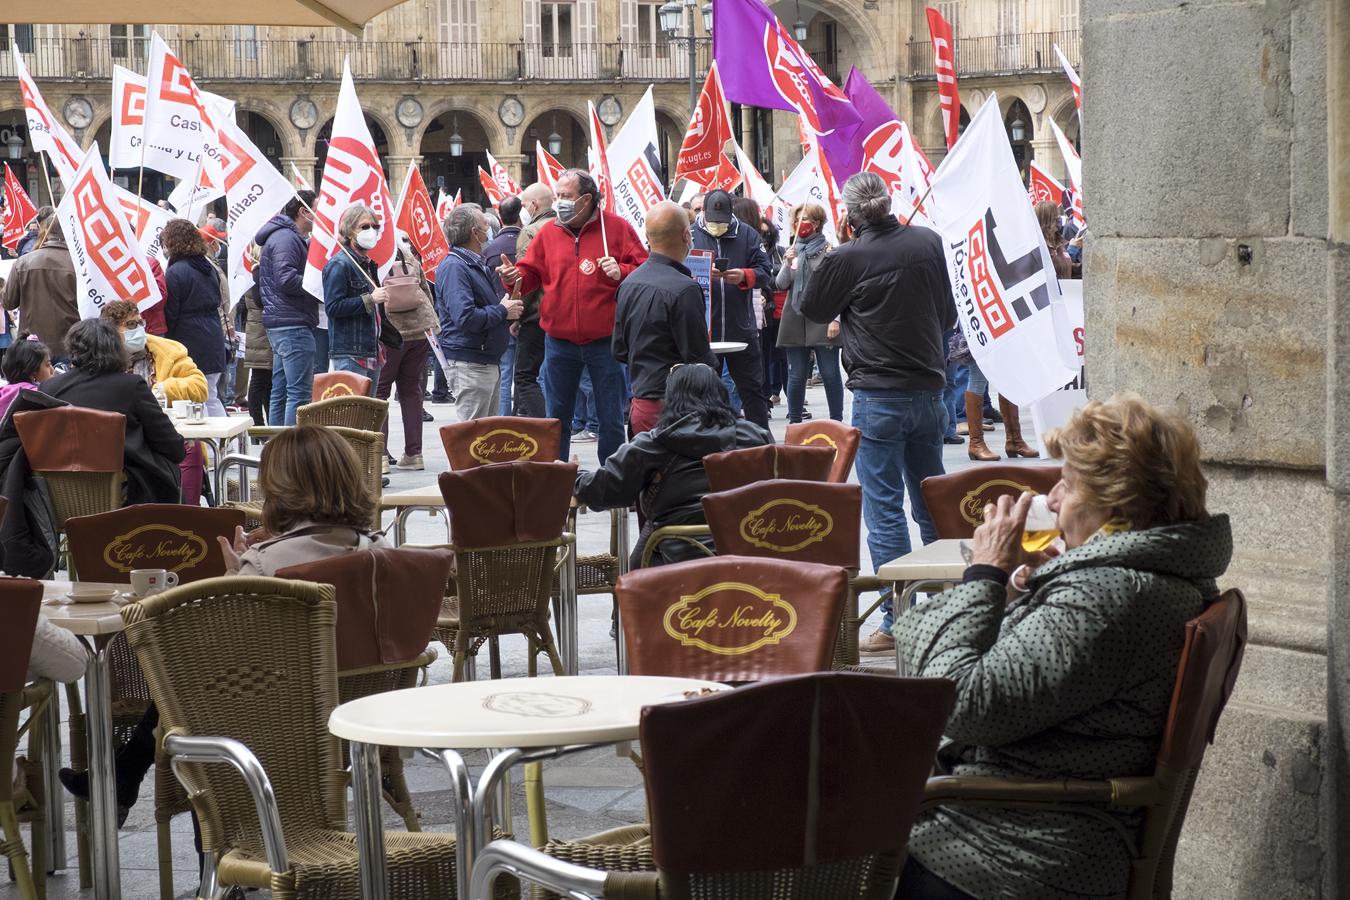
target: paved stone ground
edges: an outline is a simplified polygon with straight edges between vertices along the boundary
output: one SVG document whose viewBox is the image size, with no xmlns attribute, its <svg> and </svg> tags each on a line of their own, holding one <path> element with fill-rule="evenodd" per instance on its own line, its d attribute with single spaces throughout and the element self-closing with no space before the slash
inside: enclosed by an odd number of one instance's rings
<svg viewBox="0 0 1350 900">
<path fill-rule="evenodd" d="M 628 758 L 618 756 L 613 748 L 599 748 L 545 764 L 546 795 L 550 833 L 559 837 L 579 837 L 645 819 L 645 802 L 640 775 Z M 120 836 L 123 892 L 124 900 L 153 900 L 158 897 L 156 836 L 153 815 L 152 778 L 148 778 Z M 580 598 L 580 672 L 600 674 L 616 672 L 614 644 L 609 635 L 611 602 L 607 594 Z M 430 760 L 419 756 L 407 761 L 406 776 L 426 831 L 447 831 L 451 817 L 451 798 L 444 772 Z M 451 406 L 430 404 L 426 407 L 437 419 L 424 428 L 425 472 L 390 471 L 390 492 L 434 483 L 435 474 L 448 467 L 436 429 L 456 420 Z M 191 898 L 198 882 L 190 817 L 180 815 L 172 824 L 175 895 Z M 71 868 L 48 879 L 48 896 L 54 900 L 81 897 L 77 881 L 73 803 L 66 803 L 67 853 Z M 581 516 L 578 539 L 581 554 L 602 552 L 609 546 L 609 513 L 594 513 Z M 418 515 L 409 522 L 409 543 L 440 543 L 448 540 L 442 518 Z M 524 677 L 524 638 L 502 639 L 503 677 Z M 948 472 L 971 465 L 964 445 L 948 445 L 944 455 Z M 514 784 L 513 803 L 518 834 L 527 833 L 523 797 L 518 777 Z M 444 651 L 429 673 L 433 684 L 451 681 L 450 655 Z M 808 388 L 808 409 L 818 416 L 827 415 L 823 389 Z M 596 444 L 573 444 L 584 468 L 596 466 Z M 773 408 L 772 430 L 781 441 L 786 427 L 786 403 Z M 400 416 L 393 409 L 391 442 L 396 457 L 403 449 Z M 18 891 L 12 884 L 0 882 L 0 900 L 18 900 Z M 483 752 L 467 755 L 475 777 L 487 760 Z M 992 447 L 1002 449 L 1002 427 L 988 435 Z M 877 627 L 880 615 L 874 615 L 861 630 L 865 636 Z M 386 808 L 386 825 L 392 829 L 404 827 Z M 851 419 L 851 396 L 845 391 L 845 422 Z M 480 677 L 486 677 L 486 652 L 479 667 Z M 920 536 L 911 522 L 911 537 L 916 546 Z M 868 561 L 864 528 L 862 559 Z M 875 663 L 883 667 L 888 659 L 880 658 Z"/>
</svg>

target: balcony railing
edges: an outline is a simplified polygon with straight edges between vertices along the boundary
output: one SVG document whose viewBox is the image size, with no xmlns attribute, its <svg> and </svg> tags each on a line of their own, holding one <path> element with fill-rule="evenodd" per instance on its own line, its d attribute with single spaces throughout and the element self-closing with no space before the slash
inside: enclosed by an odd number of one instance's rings
<svg viewBox="0 0 1350 900">
<path fill-rule="evenodd" d="M 955 49 L 957 78 L 1005 74 L 1031 71 L 1052 71 L 1061 69 L 1053 48 L 1057 44 L 1075 70 L 1081 66 L 1081 31 L 1061 31 L 1011 34 L 957 39 Z M 913 41 L 908 44 L 906 72 L 910 79 L 935 78 L 932 45 L 930 41 Z"/>
<path fill-rule="evenodd" d="M 664 43 L 458 43 L 423 41 L 255 40 L 222 38 L 179 40 L 174 49 L 198 81 L 270 80 L 277 81 L 334 81 L 341 77 L 343 60 L 348 58 L 354 79 L 382 81 L 455 82 L 471 81 L 514 82 L 536 79 L 550 81 L 672 81 L 689 79 L 687 48 Z M 143 73 L 146 68 L 147 43 L 141 39 L 67 37 L 34 39 L 29 46 L 20 46 L 25 63 L 36 80 L 110 80 L 114 63 Z M 696 73 L 707 72 L 710 49 L 707 41 L 699 41 Z M 13 60 L 9 52 L 0 55 L 0 78 L 13 77 Z"/>
</svg>

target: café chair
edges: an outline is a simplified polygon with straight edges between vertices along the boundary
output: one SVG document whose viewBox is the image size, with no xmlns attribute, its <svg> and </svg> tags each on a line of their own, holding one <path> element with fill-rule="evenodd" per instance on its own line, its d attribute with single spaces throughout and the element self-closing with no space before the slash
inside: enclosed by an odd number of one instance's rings
<svg viewBox="0 0 1350 900">
<path fill-rule="evenodd" d="M 775 479 L 787 479 L 817 481 L 829 481 L 835 458 L 835 450 L 827 446 L 800 446 L 784 444 L 771 444 L 762 446 L 710 454 L 704 458 L 704 467 L 711 492 L 721 492 L 762 480 Z"/>
<path fill-rule="evenodd" d="M 462 471 L 484 465 L 507 462 L 542 462 L 556 460 L 561 443 L 561 423 L 556 419 L 508 416 L 489 416 L 442 426 L 439 432 L 452 471 Z"/>
<path fill-rule="evenodd" d="M 859 664 L 858 636 L 860 625 L 857 597 L 861 592 L 881 589 L 886 584 L 872 575 L 859 575 L 862 507 L 862 489 L 856 484 L 775 479 L 758 482 L 728 491 L 705 495 L 702 502 L 706 520 L 719 555 L 750 556 L 840 566 L 849 572 L 849 595 L 841 620 L 835 652 L 835 667 Z"/>
<path fill-rule="evenodd" d="M 242 510 L 173 504 L 139 504 L 103 513 L 72 518 L 66 522 L 72 580 L 129 584 L 132 569 L 161 568 L 175 572 L 182 584 L 225 574 L 226 566 L 217 537 L 233 541 L 235 528 L 246 523 Z M 149 689 L 124 634 L 113 635 L 108 650 L 115 750 L 125 744 L 151 702 Z M 155 807 L 161 898 L 172 899 L 172 849 L 170 823 L 173 817 L 189 810 L 187 799 L 161 755 L 155 768 Z M 71 767 L 79 773 L 88 769 L 85 720 L 77 690 L 72 686 L 67 689 Z M 82 873 L 90 867 L 87 803 L 76 800 L 77 844 Z"/>
<path fill-rule="evenodd" d="M 920 485 L 921 493 L 939 539 L 969 539 L 983 522 L 983 511 L 986 504 L 993 503 L 1001 496 L 1008 495 L 1016 499 L 1021 493 L 1048 494 L 1061 479 L 1060 466 L 1044 465 L 1013 465 L 983 464 L 952 473 L 924 478 Z"/>
<path fill-rule="evenodd" d="M 372 395 L 372 382 L 370 378 L 353 372 L 334 371 L 316 374 L 313 379 L 312 392 L 312 399 L 316 402 L 334 398 L 355 396 L 368 397 Z"/>
<path fill-rule="evenodd" d="M 734 897 L 738 900 L 776 900 L 784 897 L 889 899 L 894 896 L 910 833 L 941 733 L 954 703 L 952 681 L 832 672 L 781 678 L 737 689 L 645 708 L 640 727 L 641 750 L 646 762 L 646 793 L 650 816 L 648 843 L 653 869 L 639 872 L 598 869 L 570 863 L 515 842 L 495 840 L 477 854 L 471 876 L 471 896 L 485 897 L 503 873 L 571 897 L 626 898 Z"/>
<path fill-rule="evenodd" d="M 387 401 L 361 395 L 351 395 L 319 400 L 298 407 L 296 413 L 296 425 L 336 426 L 368 432 L 379 432 L 387 423 L 389 405 Z"/>
<path fill-rule="evenodd" d="M 5 627 L 0 630 L 0 830 L 3 836 L 3 850 L 22 900 L 41 900 L 46 897 L 48 830 L 43 760 L 46 716 L 51 715 L 52 683 L 46 679 L 28 683 L 27 671 L 43 595 L 42 583 L 29 579 L 0 579 L 0 602 L 5 610 Z M 20 832 L 20 824 L 30 824 L 31 863 Z M 17 766 L 26 783 L 16 792 L 13 776 Z M 26 756 L 18 756 L 18 745 L 27 734 Z M 26 710 L 27 719 L 19 722 Z"/>
<path fill-rule="evenodd" d="M 923 808 L 961 804 L 988 807 L 1011 807 L 1086 815 L 1115 824 L 1132 861 L 1127 900 L 1149 900 L 1171 897 L 1176 848 L 1206 747 L 1213 743 L 1217 725 L 1238 676 L 1247 638 L 1246 600 L 1239 590 L 1228 590 L 1186 626 L 1184 643 L 1154 771 L 1149 774 L 1096 780 L 1062 779 L 1055 781 L 966 776 L 931 777 L 924 792 Z M 1142 812 L 1142 827 L 1132 833 L 1119 828 L 1109 811 Z"/>
<path fill-rule="evenodd" d="M 123 414 L 70 406 L 21 412 L 13 414 L 13 421 L 31 470 L 45 480 L 50 495 L 58 529 L 64 530 L 66 521 L 72 517 L 105 512 L 122 506 L 125 479 L 124 468 L 125 418 Z"/>
<path fill-rule="evenodd" d="M 784 442 L 788 445 L 817 446 L 829 446 L 835 454 L 828 481 L 838 483 L 846 483 L 850 476 L 861 438 L 860 429 L 828 419 L 788 424 Z"/>
<path fill-rule="evenodd" d="M 339 698 L 336 630 L 337 604 L 333 587 L 293 580 L 238 576 L 199 581 L 146 598 L 121 609 L 127 634 L 160 711 L 163 750 L 189 798 L 200 825 L 205 860 L 200 896 L 213 897 L 232 886 L 269 889 L 273 897 L 301 900 L 358 896 L 361 882 L 355 836 L 346 829 L 346 774 L 337 739 L 328 732 L 328 719 Z M 459 848 L 454 837 L 442 834 L 386 832 L 390 896 L 413 898 L 455 898 Z"/>
<path fill-rule="evenodd" d="M 361 550 L 278 570 L 277 577 L 327 584 L 335 588 L 338 614 L 336 632 L 339 702 L 344 703 L 375 694 L 415 687 L 418 678 L 437 657 L 436 651 L 426 643 L 436 623 L 451 576 L 454 558 L 449 551 L 417 548 Z M 396 748 L 383 748 L 380 755 L 385 801 L 401 816 L 410 832 L 422 830 L 404 774 L 402 757 Z"/>
<path fill-rule="evenodd" d="M 375 501 L 371 528 L 378 531 L 381 527 L 379 501 L 382 494 L 382 471 L 385 449 L 385 437 L 377 430 L 372 431 L 329 425 L 330 430 L 347 440 L 357 454 L 363 475 Z M 249 492 L 241 500 L 224 504 L 229 507 L 241 510 L 245 513 L 249 528 L 261 524 L 262 508 L 262 498 L 252 496 L 252 490 L 256 485 L 256 480 L 245 482 L 246 471 L 260 469 L 261 457 L 238 454 L 229 454 L 223 464 L 237 468 L 239 474 L 236 484 L 250 483 Z"/>
</svg>

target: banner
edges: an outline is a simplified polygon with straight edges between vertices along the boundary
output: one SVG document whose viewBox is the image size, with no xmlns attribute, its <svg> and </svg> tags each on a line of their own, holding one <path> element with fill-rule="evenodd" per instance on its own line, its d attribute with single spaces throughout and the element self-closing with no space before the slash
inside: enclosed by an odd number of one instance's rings
<svg viewBox="0 0 1350 900">
<path fill-rule="evenodd" d="M 1029 405 L 1074 378 L 1077 361 L 1053 264 L 1033 210 L 1029 204 L 994 97 L 992 93 L 957 145 L 940 164 L 932 186 L 934 222 L 943 239 L 949 277 L 960 323 L 975 361 L 1002 395 L 1018 405 Z"/>
<path fill-rule="evenodd" d="M 589 171 L 600 189 L 600 210 L 611 209 L 612 183 L 604 127 L 599 118 L 592 101 L 588 100 L 590 139 L 588 150 Z"/>
<path fill-rule="evenodd" d="M 558 177 L 562 174 L 566 167 L 550 154 L 539 141 L 536 141 L 536 168 L 539 181 L 552 190 Z"/>
<path fill-rule="evenodd" d="M 315 227 L 311 236 L 303 288 L 317 298 L 323 298 L 322 270 L 338 249 L 337 227 L 342 213 L 354 205 L 361 204 L 372 208 L 380 228 L 379 241 L 368 255 L 378 266 L 378 279 L 381 283 L 393 264 L 396 244 L 392 198 L 355 90 L 348 63 L 344 59 L 344 70 L 320 188 L 313 207 Z"/>
<path fill-rule="evenodd" d="M 826 173 L 822 171 L 823 161 L 817 147 L 813 147 L 783 183 L 778 192 L 778 197 L 792 207 L 809 202 L 821 206 L 826 214 L 825 224 L 822 232 L 829 243 L 836 246 L 839 242 L 838 225 L 841 206 L 838 200 L 838 191 Z"/>
<path fill-rule="evenodd" d="M 215 181 L 216 126 L 202 96 L 190 74 L 157 32 L 152 32 L 143 111 L 142 139 L 145 143 L 144 165 L 198 186 L 203 178 Z M 190 193 L 186 188 L 179 198 L 183 210 L 187 209 Z"/>
<path fill-rule="evenodd" d="M 416 165 L 411 165 L 396 204 L 395 223 L 408 237 L 420 257 L 423 271 L 428 280 L 434 282 L 436 268 L 449 253 L 449 247 L 423 179 Z"/>
<path fill-rule="evenodd" d="M 37 216 L 37 210 L 30 198 L 9 166 L 5 163 L 3 184 L 4 212 L 2 234 L 0 238 L 0 245 L 14 251 L 24 235 L 28 225 Z"/>
<path fill-rule="evenodd" d="M 461 191 L 457 190 L 455 196 L 451 197 L 444 191 L 439 191 L 438 200 L 436 206 L 436 220 L 438 224 L 443 224 L 448 217 L 451 211 L 461 203 Z"/>
<path fill-rule="evenodd" d="M 143 311 L 162 299 L 145 254 L 104 170 L 99 149 L 96 142 L 73 175 L 67 191 L 56 210 L 76 273 L 78 310 L 81 318 L 96 318 L 106 304 L 118 300 L 131 300 Z"/>
<path fill-rule="evenodd" d="M 501 187 L 491 174 L 485 170 L 480 166 L 477 171 L 480 184 L 487 196 L 490 205 L 495 209 L 504 200 L 506 195 L 502 193 Z"/>
<path fill-rule="evenodd" d="M 1082 191 L 1081 159 L 1079 155 L 1052 117 L 1046 117 L 1049 123 L 1065 162 L 1070 182 L 1076 193 Z"/>
<path fill-rule="evenodd" d="M 200 223 L 207 210 L 208 204 L 224 196 L 225 192 L 216 182 L 203 165 L 197 176 L 195 184 L 188 180 L 179 181 L 169 195 L 167 201 L 181 217 Z"/>
<path fill-rule="evenodd" d="M 1052 44 L 1053 49 L 1062 66 L 1069 81 L 1073 92 L 1081 132 L 1082 122 L 1082 87 L 1080 78 L 1060 49 L 1057 44 Z"/>
<path fill-rule="evenodd" d="M 1065 186 L 1043 169 L 1034 160 L 1029 163 L 1029 184 L 1028 193 L 1033 207 L 1039 202 L 1050 202 L 1062 208 L 1062 199 L 1066 191 Z M 1083 223 L 1081 203 L 1075 201 L 1070 212 L 1081 227 Z"/>
<path fill-rule="evenodd" d="M 155 257 L 162 265 L 166 265 L 167 261 L 162 249 L 160 239 L 163 228 L 176 217 L 172 213 L 156 204 L 138 197 L 132 192 L 113 185 L 111 194 L 118 202 L 147 258 Z"/>
<path fill-rule="evenodd" d="M 672 183 L 687 177 L 703 185 L 706 179 L 693 176 L 706 170 L 716 170 L 724 156 L 725 146 L 735 139 L 715 61 L 710 68 L 679 151 L 676 170 Z"/>
<path fill-rule="evenodd" d="M 657 130 L 652 89 L 650 85 L 608 148 L 607 159 L 609 170 L 614 173 L 610 209 L 630 223 L 645 244 L 645 213 L 665 198 L 660 173 L 659 135 Z"/>
<path fill-rule="evenodd" d="M 1088 400 L 1084 359 L 1085 329 L 1084 325 L 1083 284 L 1082 280 L 1060 280 L 1059 284 L 1065 305 L 1066 325 L 1070 330 L 1078 358 L 1078 375 L 1071 381 L 1031 405 L 1034 426 L 1039 448 L 1043 456 L 1048 456 L 1044 440 L 1047 431 L 1066 425 L 1073 411 L 1085 405 Z"/>
<path fill-rule="evenodd" d="M 787 220 L 789 207 L 787 202 L 780 199 L 771 186 L 759 173 L 753 162 L 739 145 L 735 144 L 736 161 L 742 177 L 746 195 L 752 199 L 760 206 L 761 214 L 777 228 L 779 246 L 788 246 Z"/>
<path fill-rule="evenodd" d="M 113 77 L 111 139 L 108 149 L 109 167 L 113 169 L 140 168 L 143 162 L 141 147 L 144 131 L 147 77 L 121 66 L 113 65 Z M 204 107 L 216 126 L 222 120 L 234 121 L 235 102 L 224 97 L 199 89 L 198 93 Z M 161 171 L 157 163 L 165 158 L 166 154 L 172 157 L 175 152 L 170 146 L 147 146 L 143 161 L 146 167 Z"/>
<path fill-rule="evenodd" d="M 72 179 L 84 160 L 84 155 L 78 145 L 51 112 L 23 62 L 17 40 L 11 43 L 15 70 L 19 83 L 24 105 L 29 138 L 34 150 L 45 153 L 55 167 L 64 186 L 69 190 Z"/>
<path fill-rule="evenodd" d="M 220 178 L 227 202 L 227 230 L 238 239 L 231 241 L 227 263 L 231 300 L 237 302 L 252 285 L 253 281 L 250 268 L 246 264 L 249 243 L 266 222 L 279 213 L 296 196 L 296 190 L 279 170 L 268 161 L 263 153 L 239 127 L 229 120 L 222 120 L 217 133 L 219 140 Z"/>
<path fill-rule="evenodd" d="M 731 101 L 767 108 L 791 110 L 799 113 L 812 133 L 823 134 L 857 125 L 859 117 L 844 92 L 833 84 L 766 5 L 760 0 L 717 0 L 714 9 L 713 50 L 726 98 Z"/>
<path fill-rule="evenodd" d="M 863 169 L 863 162 L 867 147 L 871 147 L 874 156 L 880 155 L 884 158 L 879 173 L 889 182 L 893 173 L 898 181 L 899 163 L 897 135 L 900 122 L 897 116 L 857 68 L 853 66 L 846 77 L 844 89 L 860 118 L 858 125 L 822 136 L 819 142 L 836 176 L 844 181 Z M 894 165 L 886 165 L 888 159 Z"/>
<path fill-rule="evenodd" d="M 502 194 L 502 198 L 519 195 L 520 187 L 516 184 L 507 171 L 492 155 L 490 151 L 486 152 L 490 173 Z"/>
<path fill-rule="evenodd" d="M 957 142 L 960 126 L 960 104 L 954 56 L 954 38 L 951 26 L 935 8 L 927 7 L 926 16 L 934 52 L 934 64 L 946 140 L 949 150 Z"/>
</svg>

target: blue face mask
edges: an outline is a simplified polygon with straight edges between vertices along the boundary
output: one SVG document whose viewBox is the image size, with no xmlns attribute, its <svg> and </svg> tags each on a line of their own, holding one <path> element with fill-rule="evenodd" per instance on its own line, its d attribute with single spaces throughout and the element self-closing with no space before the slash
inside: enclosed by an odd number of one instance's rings
<svg viewBox="0 0 1350 900">
<path fill-rule="evenodd" d="M 123 333 L 124 342 L 129 351 L 136 354 L 145 348 L 147 341 L 147 334 L 144 325 Z"/>
</svg>

